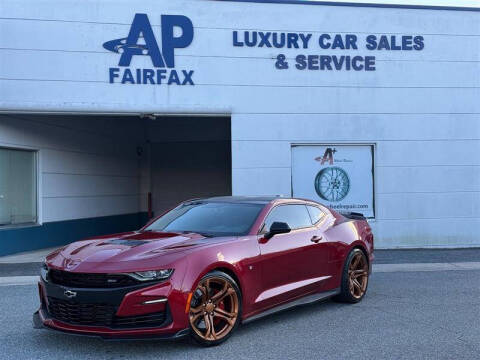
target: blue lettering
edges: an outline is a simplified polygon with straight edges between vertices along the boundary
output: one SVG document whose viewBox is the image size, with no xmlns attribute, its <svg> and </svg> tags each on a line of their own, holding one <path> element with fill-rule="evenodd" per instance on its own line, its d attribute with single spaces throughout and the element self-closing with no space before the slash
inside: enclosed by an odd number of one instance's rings
<svg viewBox="0 0 480 360">
<path fill-rule="evenodd" d="M 295 67 L 300 70 L 304 70 L 307 66 L 306 59 L 305 55 L 297 55 L 296 58 L 296 63 Z"/>
<path fill-rule="evenodd" d="M 158 69 L 157 72 L 157 84 L 162 84 L 162 80 L 166 79 L 166 72 L 168 72 L 164 69 Z"/>
<path fill-rule="evenodd" d="M 244 37 L 245 45 L 249 47 L 253 47 L 256 45 L 257 41 L 257 32 L 252 32 L 251 34 L 249 31 L 245 31 L 244 33 Z M 250 33 L 252 37 L 250 40 Z"/>
<path fill-rule="evenodd" d="M 298 41 L 298 34 L 294 33 L 288 33 L 287 36 L 287 47 L 290 48 L 294 47 L 295 48 L 299 48 Z"/>
<path fill-rule="evenodd" d="M 318 62 L 318 55 L 308 55 L 308 69 L 311 70 L 317 70 L 319 69 Z"/>
<path fill-rule="evenodd" d="M 260 40 L 258 47 L 262 47 L 264 46 L 268 47 L 272 47 L 271 42 L 270 44 L 269 37 L 271 36 L 271 32 L 263 33 L 264 32 L 259 32 Z"/>
<path fill-rule="evenodd" d="M 193 39 L 193 25 L 191 21 L 188 17 L 180 15 L 161 15 L 162 29 L 162 48 L 165 61 L 167 67 L 172 68 L 174 67 L 174 48 L 184 48 L 190 45 Z M 174 27 L 178 27 L 182 29 L 182 34 L 178 37 L 174 37 Z"/>
<path fill-rule="evenodd" d="M 320 59 L 320 68 L 321 70 L 325 70 L 325 68 L 329 70 L 332 70 L 331 63 L 332 59 L 331 56 L 321 56 Z"/>
<path fill-rule="evenodd" d="M 367 42 L 366 47 L 369 50 L 375 50 L 377 48 L 377 44 L 376 37 L 375 35 L 369 35 L 368 37 L 367 35 L 366 42 Z"/>
<path fill-rule="evenodd" d="M 333 56 L 333 58 L 332 58 L 334 66 L 336 70 L 341 70 L 345 61 L 345 57 L 341 55 L 339 59 L 337 56 Z"/>
<path fill-rule="evenodd" d="M 177 72 L 175 70 L 171 70 L 170 75 L 168 81 L 168 85 L 171 85 L 173 83 L 180 85 L 180 80 L 179 80 Z"/>
<path fill-rule="evenodd" d="M 128 68 L 124 71 L 121 83 L 124 84 L 128 82 L 132 84 L 136 83 L 135 82 L 132 74 L 130 69 Z"/>
<path fill-rule="evenodd" d="M 308 34 L 306 35 L 301 33 L 299 34 L 300 40 L 301 40 L 303 44 L 303 48 L 306 49 L 308 48 L 308 45 L 310 38 L 311 40 L 312 34 Z"/>
<path fill-rule="evenodd" d="M 245 43 L 238 41 L 238 33 L 237 31 L 233 31 L 233 46 L 239 47 L 243 47 Z"/>
<path fill-rule="evenodd" d="M 128 35 L 126 39 L 126 46 L 122 47 L 123 52 L 120 58 L 119 66 L 129 66 L 132 58 L 135 55 L 145 55 L 150 56 L 152 62 L 155 67 L 163 67 L 165 66 L 148 18 L 146 14 L 136 14 L 133 21 Z M 146 45 L 139 45 L 138 41 L 142 34 L 145 44 Z"/>
<path fill-rule="evenodd" d="M 325 42 L 325 40 L 330 40 L 331 38 L 332 37 L 328 34 L 322 34 L 319 38 L 319 46 L 323 49 L 329 49 L 331 44 L 329 43 L 331 42 Z"/>
<path fill-rule="evenodd" d="M 385 49 L 386 50 L 390 50 L 390 45 L 388 39 L 385 35 L 382 35 L 380 38 L 378 45 L 377 50 L 381 50 Z"/>
<path fill-rule="evenodd" d="M 360 56 L 356 56 L 351 59 L 352 67 L 355 71 L 359 71 L 363 69 L 364 65 L 360 63 L 364 62 L 363 61 L 363 58 Z"/>
<path fill-rule="evenodd" d="M 397 37 L 395 36 L 391 36 L 391 50 L 402 50 L 402 47 L 396 44 Z"/>
<path fill-rule="evenodd" d="M 142 84 L 141 69 L 136 69 L 136 84 Z"/>
<path fill-rule="evenodd" d="M 347 34 L 345 37 L 346 45 L 346 49 L 353 49 L 357 50 L 358 49 L 357 44 L 357 36 L 352 34 Z"/>
<path fill-rule="evenodd" d="M 192 76 L 194 72 L 193 70 L 189 71 L 182 70 L 183 76 L 184 74 L 184 79 L 182 83 L 182 85 L 187 85 L 185 84 L 194 85 L 194 83 L 192 79 Z"/>
<path fill-rule="evenodd" d="M 402 39 L 402 50 L 406 50 L 408 51 L 413 49 L 412 44 L 412 36 L 403 36 Z"/>
<path fill-rule="evenodd" d="M 338 48 L 343 50 L 345 47 L 341 35 L 337 34 L 335 37 L 331 47 L 332 49 L 336 49 Z"/>
<path fill-rule="evenodd" d="M 281 33 L 279 34 L 275 32 L 272 37 L 273 37 L 272 41 L 274 46 L 277 48 L 283 48 L 285 45 L 285 33 Z M 279 42 L 278 37 L 280 34 L 280 40 Z"/>
<path fill-rule="evenodd" d="M 419 51 L 424 49 L 424 40 L 423 36 L 415 36 L 413 41 L 414 41 L 415 44 L 414 47 L 415 50 Z"/>
<path fill-rule="evenodd" d="M 365 59 L 365 71 L 375 71 L 375 57 L 373 56 L 366 56 Z"/>
<path fill-rule="evenodd" d="M 155 84 L 154 78 L 153 78 L 155 74 L 154 70 L 150 69 L 143 69 L 143 79 L 142 83 L 145 84 L 149 83 L 151 84 Z"/>
<path fill-rule="evenodd" d="M 339 71 L 344 70 L 351 71 L 349 70 L 362 71 L 360 70 L 369 71 L 375 71 L 375 56 L 366 56 L 368 57 L 357 56 L 353 57 L 349 56 L 340 56 L 332 55 L 334 56 L 324 55 L 297 55 L 295 59 L 296 61 L 295 67 L 299 70 L 335 70 Z"/>
<path fill-rule="evenodd" d="M 118 73 L 120 69 L 118 68 L 109 68 L 109 81 L 110 83 L 114 83 L 114 79 L 118 77 L 119 77 Z"/>
</svg>

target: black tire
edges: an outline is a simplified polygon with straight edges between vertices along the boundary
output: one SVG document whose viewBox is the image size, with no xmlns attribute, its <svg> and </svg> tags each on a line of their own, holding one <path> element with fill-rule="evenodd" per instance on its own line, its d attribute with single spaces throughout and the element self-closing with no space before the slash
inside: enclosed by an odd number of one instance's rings
<svg viewBox="0 0 480 360">
<path fill-rule="evenodd" d="M 340 293 L 332 299 L 336 300 L 334 301 L 349 303 L 357 303 L 362 300 L 365 295 L 367 291 L 369 279 L 368 260 L 364 252 L 360 249 L 354 248 L 349 254 L 346 259 L 342 273 L 341 288 Z M 358 286 L 355 284 L 353 292 L 352 291 L 351 279 L 350 274 L 352 264 L 353 261 L 356 261 L 360 258 L 363 262 L 361 272 L 366 271 L 366 275 L 363 276 L 360 282 L 357 279 L 357 282 L 360 286 L 362 291 L 359 291 Z M 354 271 L 361 271 L 359 269 Z"/>
<path fill-rule="evenodd" d="M 235 291 L 235 295 L 230 295 L 228 300 L 231 304 L 229 305 L 233 307 L 235 301 L 236 315 L 237 313 L 233 326 L 224 324 L 229 328 L 228 333 L 224 334 L 221 338 L 214 340 L 209 340 L 199 335 L 192 325 L 191 321 L 193 314 L 189 311 L 190 334 L 192 339 L 198 344 L 202 346 L 215 346 L 220 344 L 227 340 L 231 336 L 238 326 L 241 321 L 242 307 L 242 294 L 235 280 L 229 275 L 220 271 L 213 271 L 203 276 L 195 288 L 193 297 L 190 305 L 191 309 L 197 307 L 202 307 L 202 299 L 196 298 L 196 293 L 201 290 L 197 290 L 201 284 L 205 284 L 206 280 L 212 279 L 211 280 L 215 286 L 215 282 L 219 283 L 221 279 L 229 284 L 230 287 Z M 206 328 L 206 319 L 203 320 Z M 211 299 L 215 298 L 211 295 Z M 236 295 L 236 300 L 233 299 Z M 212 315 L 212 320 L 215 318 Z M 225 322 L 225 320 L 219 320 Z M 221 292 L 220 290 L 217 294 Z"/>
</svg>

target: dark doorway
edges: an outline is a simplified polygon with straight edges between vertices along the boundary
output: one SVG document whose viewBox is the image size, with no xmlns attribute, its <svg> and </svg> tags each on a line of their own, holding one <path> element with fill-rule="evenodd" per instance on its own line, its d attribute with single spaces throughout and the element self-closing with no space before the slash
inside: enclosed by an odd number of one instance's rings
<svg viewBox="0 0 480 360">
<path fill-rule="evenodd" d="M 193 198 L 226 195 L 231 195 L 232 191 L 231 180 L 231 122 L 229 117 L 176 117 L 162 117 L 148 121 L 147 132 L 147 138 L 150 143 L 150 158 L 152 201 L 152 211 L 157 215 L 184 200 Z"/>
</svg>

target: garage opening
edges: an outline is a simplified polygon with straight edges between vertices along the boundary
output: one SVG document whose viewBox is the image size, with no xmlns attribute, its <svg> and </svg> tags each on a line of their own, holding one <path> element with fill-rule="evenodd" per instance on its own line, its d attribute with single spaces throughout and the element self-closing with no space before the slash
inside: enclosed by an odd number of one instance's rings
<svg viewBox="0 0 480 360">
<path fill-rule="evenodd" d="M 61 245 L 92 236 L 124 232 L 139 229 L 148 221 L 149 216 L 155 216 L 183 201 L 192 198 L 232 194 L 231 143 L 231 117 L 203 116 L 142 116 L 53 114 L 0 114 L 0 255 Z"/>
<path fill-rule="evenodd" d="M 231 166 L 231 122 L 229 117 L 176 117 L 157 117 L 156 119 L 147 121 L 146 134 L 150 155 L 151 187 L 152 198 L 151 207 L 153 214 L 157 215 L 186 199 L 201 197 L 228 195 L 232 195 Z"/>
</svg>

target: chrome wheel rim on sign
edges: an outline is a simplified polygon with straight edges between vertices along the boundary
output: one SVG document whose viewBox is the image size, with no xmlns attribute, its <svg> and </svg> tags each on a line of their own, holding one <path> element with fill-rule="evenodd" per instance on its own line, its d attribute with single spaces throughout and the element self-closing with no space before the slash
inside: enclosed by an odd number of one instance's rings
<svg viewBox="0 0 480 360">
<path fill-rule="evenodd" d="M 334 166 L 322 169 L 316 176 L 314 183 L 315 189 L 320 198 L 324 200 L 336 202 L 343 200 L 349 192 L 350 188 L 350 180 L 346 171 L 339 167 Z"/>
</svg>

